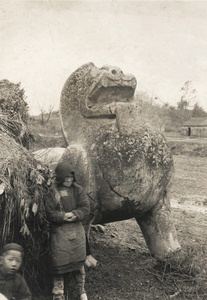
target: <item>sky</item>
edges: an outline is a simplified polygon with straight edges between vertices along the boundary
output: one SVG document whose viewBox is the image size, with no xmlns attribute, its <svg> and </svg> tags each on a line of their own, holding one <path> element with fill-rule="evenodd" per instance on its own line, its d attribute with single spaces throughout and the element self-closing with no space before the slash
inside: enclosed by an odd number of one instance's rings
<svg viewBox="0 0 207 300">
<path fill-rule="evenodd" d="M 61 91 L 65 82 L 72 72 L 85 63 L 92 62 L 98 67 L 109 65 L 120 67 L 125 74 L 131 73 L 136 76 L 137 80 L 136 92 L 146 92 L 161 105 L 167 102 L 175 107 L 181 96 L 181 89 L 186 81 L 190 81 L 197 92 L 197 103 L 207 111 L 207 1 L 111 1 L 87 1 L 56 1 L 50 0 L 38 1 L 0 0 L 0 80 L 7 79 L 14 83 L 21 82 L 21 86 L 24 90 L 31 115 L 37 115 L 43 110 L 47 112 L 52 108 L 58 111 Z"/>
</svg>

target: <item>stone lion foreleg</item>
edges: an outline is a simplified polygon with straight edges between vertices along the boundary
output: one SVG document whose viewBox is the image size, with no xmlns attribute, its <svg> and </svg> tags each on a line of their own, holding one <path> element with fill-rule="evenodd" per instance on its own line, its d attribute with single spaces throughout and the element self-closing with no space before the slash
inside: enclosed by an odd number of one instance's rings
<svg viewBox="0 0 207 300">
<path fill-rule="evenodd" d="M 163 257 L 167 255 L 172 252 L 179 250 L 181 248 L 177 238 L 176 230 L 172 220 L 172 216 L 171 216 L 169 199 L 166 196 L 163 201 L 159 201 L 151 210 L 147 212 L 141 217 L 136 217 L 136 221 L 137 221 L 141 229 L 147 245 L 152 255 L 158 257 Z"/>
</svg>

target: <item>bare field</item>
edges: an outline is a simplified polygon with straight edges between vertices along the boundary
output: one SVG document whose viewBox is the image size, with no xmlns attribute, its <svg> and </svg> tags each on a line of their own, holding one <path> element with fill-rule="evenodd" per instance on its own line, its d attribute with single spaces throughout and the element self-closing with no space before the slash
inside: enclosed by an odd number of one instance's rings
<svg viewBox="0 0 207 300">
<path fill-rule="evenodd" d="M 207 157 L 201 157 L 178 155 L 173 156 L 174 161 L 175 173 L 170 195 L 170 198 L 172 198 L 172 204 L 176 203 L 184 205 L 191 205 L 200 206 L 201 209 L 207 209 Z"/>
<path fill-rule="evenodd" d="M 170 195 L 172 206 L 172 215 L 177 231 L 179 240 L 182 247 L 181 253 L 172 260 L 167 261 L 160 263 L 151 256 L 146 245 L 139 227 L 134 219 L 107 224 L 105 226 L 105 233 L 101 233 L 92 231 L 90 239 L 93 256 L 98 260 L 98 264 L 96 268 L 86 268 L 86 288 L 89 300 L 152 300 L 156 299 L 165 300 L 171 299 L 182 300 L 207 300 L 207 241 L 206 237 L 207 227 L 207 164 L 206 145 L 207 139 L 204 141 L 185 140 L 181 141 L 170 141 L 172 148 L 175 143 L 173 154 L 175 172 Z M 75 294 L 73 285 L 71 285 L 71 292 L 68 300 L 79 300 Z M 200 156 L 194 156 L 201 148 Z M 39 296 L 34 300 L 46 299 Z M 48 295 L 48 300 L 53 298 Z"/>
<path fill-rule="evenodd" d="M 93 269 L 87 269 L 86 287 L 89 299 L 98 300 L 150 300 L 159 299 L 164 300 L 168 299 L 187 300 L 207 300 L 207 241 L 206 237 L 207 225 L 207 215 L 203 213 L 185 209 L 189 202 L 198 206 L 204 205 L 207 197 L 206 183 L 207 175 L 207 158 L 179 156 L 174 156 L 175 172 L 175 176 L 170 196 L 185 204 L 182 208 L 172 208 L 172 214 L 175 224 L 182 249 L 180 253 L 171 260 L 160 263 L 151 256 L 146 245 L 139 227 L 134 219 L 107 224 L 105 226 L 105 234 L 91 231 L 91 242 L 92 252 L 98 261 L 98 266 Z M 68 299 L 79 299 L 74 297 Z"/>
</svg>

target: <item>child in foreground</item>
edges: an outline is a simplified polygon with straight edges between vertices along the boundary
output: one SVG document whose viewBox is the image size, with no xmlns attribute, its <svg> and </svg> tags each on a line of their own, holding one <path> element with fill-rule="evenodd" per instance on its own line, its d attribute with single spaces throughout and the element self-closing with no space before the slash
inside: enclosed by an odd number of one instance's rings
<svg viewBox="0 0 207 300">
<path fill-rule="evenodd" d="M 23 253 L 23 248 L 19 244 L 11 243 L 4 246 L 2 250 L 0 264 L 0 299 L 17 300 L 31 300 L 31 294 L 25 280 L 21 275 L 17 273 L 20 268 L 22 263 Z"/>
</svg>

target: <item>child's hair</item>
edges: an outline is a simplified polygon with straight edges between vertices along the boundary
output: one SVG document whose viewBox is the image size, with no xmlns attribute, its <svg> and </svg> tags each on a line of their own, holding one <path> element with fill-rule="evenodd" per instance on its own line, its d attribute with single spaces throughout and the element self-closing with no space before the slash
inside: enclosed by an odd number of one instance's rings
<svg viewBox="0 0 207 300">
<path fill-rule="evenodd" d="M 14 243 L 10 243 L 5 245 L 4 246 L 1 252 L 2 255 L 6 253 L 7 251 L 12 250 L 18 251 L 21 252 L 21 253 L 23 257 L 24 252 L 22 246 L 18 244 Z"/>
</svg>

